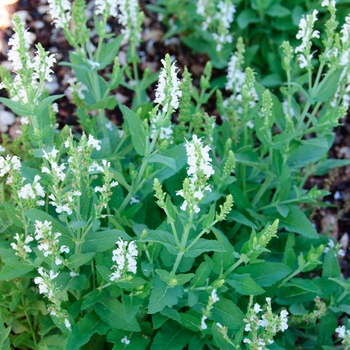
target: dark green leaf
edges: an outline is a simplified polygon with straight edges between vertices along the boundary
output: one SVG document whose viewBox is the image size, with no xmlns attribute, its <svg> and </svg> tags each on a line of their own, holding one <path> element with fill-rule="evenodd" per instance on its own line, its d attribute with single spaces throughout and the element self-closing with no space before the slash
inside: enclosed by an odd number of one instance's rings
<svg viewBox="0 0 350 350">
<path fill-rule="evenodd" d="M 269 262 L 265 262 L 262 264 L 251 264 L 246 266 L 240 267 L 235 271 L 240 274 L 249 274 L 259 286 L 263 287 L 267 287 L 271 286 L 277 282 L 280 281 L 293 271 L 286 265 L 281 263 Z"/>
<path fill-rule="evenodd" d="M 97 332 L 100 334 L 106 334 L 110 327 L 102 321 L 94 312 L 89 312 L 82 318 L 72 327 L 72 331 L 67 339 L 67 345 L 66 350 L 76 350 L 88 342 L 93 334 Z"/>
<path fill-rule="evenodd" d="M 121 42 L 124 36 L 125 35 L 120 35 L 106 44 L 103 45 L 98 58 L 100 65 L 99 69 L 104 69 L 108 64 L 112 63 L 114 59 L 117 55 L 119 51 Z"/>
<path fill-rule="evenodd" d="M 165 349 L 174 350 L 182 350 L 186 345 L 191 337 L 191 333 L 177 323 L 173 321 L 169 321 L 161 327 L 161 331 L 157 333 L 154 339 L 150 349 L 153 350 Z"/>
</svg>

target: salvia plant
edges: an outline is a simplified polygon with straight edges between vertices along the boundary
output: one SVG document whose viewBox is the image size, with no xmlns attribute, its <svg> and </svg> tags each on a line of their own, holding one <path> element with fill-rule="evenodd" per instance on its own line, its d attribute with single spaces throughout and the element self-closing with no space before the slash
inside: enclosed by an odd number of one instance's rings
<svg viewBox="0 0 350 350">
<path fill-rule="evenodd" d="M 140 70 L 138 53 L 144 17 L 136 0 L 94 1 L 93 23 L 98 45 L 92 43 L 85 1 L 48 0 L 53 25 L 63 32 L 71 48 L 68 62 L 59 63 L 71 67 L 70 90 L 81 132 L 65 127 L 59 130 L 56 121 L 58 95 L 49 96 L 45 84 L 52 79 L 56 57 L 37 43 L 34 48 L 30 35 L 18 16 L 14 16 L 14 33 L 9 42 L 8 58 L 13 67 L 12 73 L 1 71 L 1 86 L 9 96 L 0 101 L 20 117 L 22 133 L 17 141 L 4 143 L 0 151 L 1 203 L 0 268 L 0 339 L 1 349 L 234 349 L 350 349 L 349 313 L 350 283 L 341 273 L 338 258 L 347 254 L 333 238 L 320 235 L 308 218 L 313 208 L 324 205 L 321 198 L 329 192 L 317 188 L 305 189 L 309 175 L 322 176 L 334 167 L 348 165 L 350 161 L 327 158 L 334 139 L 334 130 L 349 108 L 350 40 L 350 20 L 347 16 L 343 25 L 338 24 L 335 1 L 324 0 L 319 6 L 328 17 L 322 30 L 316 29 L 319 13 L 316 9 L 302 15 L 292 43 L 286 40 L 281 43 L 281 54 L 285 80 L 278 91 L 270 91 L 257 81 L 254 67 L 248 67 L 246 38 L 232 33 L 238 2 L 201 0 L 191 6 L 202 21 L 199 29 L 211 43 L 227 68 L 221 87 L 212 83 L 212 62 L 207 62 L 196 86 L 187 67 L 181 69 L 168 53 L 161 61 L 158 74 Z M 129 106 L 123 105 L 114 97 L 118 85 L 128 89 L 134 98 Z M 272 2 L 252 1 L 262 17 L 273 12 Z M 117 109 L 122 113 L 123 123 L 118 127 L 107 118 L 107 111 Z M 217 116 L 208 115 L 208 100 L 216 100 Z M 116 35 L 108 25 L 109 17 L 116 17 L 119 30 Z M 121 64 L 117 56 L 121 48 L 127 50 L 126 61 Z M 274 4 L 274 12 L 284 6 Z M 176 5 L 165 1 L 169 9 Z"/>
</svg>

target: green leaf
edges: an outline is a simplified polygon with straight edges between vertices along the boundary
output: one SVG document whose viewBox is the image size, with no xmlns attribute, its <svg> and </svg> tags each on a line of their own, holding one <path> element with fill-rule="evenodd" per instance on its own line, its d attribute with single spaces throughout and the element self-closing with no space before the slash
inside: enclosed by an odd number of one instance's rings
<svg viewBox="0 0 350 350">
<path fill-rule="evenodd" d="M 94 231 L 90 232 L 85 236 L 85 240 L 82 246 L 82 252 L 102 252 L 115 246 L 116 242 L 121 238 L 128 241 L 131 240 L 131 237 L 123 231 L 112 229 L 113 230 L 99 231 Z"/>
<path fill-rule="evenodd" d="M 206 255 L 204 256 L 205 260 L 205 261 L 201 263 L 197 269 L 194 277 L 191 282 L 191 287 L 202 286 L 205 284 L 207 279 L 210 275 L 212 271 L 213 267 L 213 263 L 211 259 Z"/>
<path fill-rule="evenodd" d="M 327 159 L 327 160 L 320 162 L 316 165 L 316 168 L 313 174 L 319 176 L 325 175 L 329 170 L 339 167 L 346 166 L 350 164 L 350 160 L 348 159 Z"/>
<path fill-rule="evenodd" d="M 90 106 L 89 105 L 89 109 L 94 110 L 102 109 L 106 109 L 113 110 L 116 106 L 118 104 L 118 100 L 113 96 L 109 96 L 106 98 L 102 99 L 99 101 Z"/>
<path fill-rule="evenodd" d="M 102 334 L 106 334 L 110 327 L 102 321 L 94 312 L 89 312 L 82 317 L 72 328 L 72 332 L 69 335 L 67 339 L 67 345 L 66 350 L 76 350 L 80 348 L 89 341 L 92 335 L 97 332 L 102 335 Z"/>
<path fill-rule="evenodd" d="M 339 85 L 340 77 L 343 71 L 343 68 L 341 68 L 335 71 L 330 71 L 318 86 L 315 96 L 311 96 L 318 102 L 326 102 L 330 100 L 334 95 Z"/>
<path fill-rule="evenodd" d="M 52 223 L 52 227 L 59 232 L 65 235 L 70 236 L 71 236 L 69 229 L 58 221 L 55 218 L 48 214 L 40 210 L 36 209 L 32 209 L 30 210 L 26 210 L 24 213 L 28 218 L 32 220 L 33 223 L 37 220 L 44 222 L 46 220 Z"/>
<path fill-rule="evenodd" d="M 156 231 L 151 231 L 147 232 L 147 235 L 141 240 L 139 241 L 144 242 L 155 242 L 162 243 L 167 249 L 171 254 L 176 255 L 178 254 L 179 250 L 176 245 L 175 240 L 173 235 L 166 231 L 158 230 L 154 230 Z"/>
<path fill-rule="evenodd" d="M 291 147 L 291 155 L 288 160 L 288 165 L 292 168 L 296 168 L 298 169 L 308 164 L 318 162 L 327 152 L 329 147 L 326 138 L 313 138 L 308 140 L 302 140 L 299 145 Z"/>
<path fill-rule="evenodd" d="M 234 271 L 240 274 L 249 274 L 258 285 L 262 287 L 267 287 L 271 286 L 280 281 L 292 272 L 292 269 L 286 265 L 281 263 L 269 262 L 265 262 L 262 264 L 251 264 L 247 266 L 240 267 Z"/>
<path fill-rule="evenodd" d="M 121 281 L 117 282 L 117 285 L 122 288 L 125 289 L 133 289 L 138 288 L 143 285 L 147 283 L 147 281 L 140 277 L 135 277 L 128 281 Z"/>
<path fill-rule="evenodd" d="M 287 8 L 286 7 L 279 4 L 273 4 L 266 12 L 266 14 L 272 17 L 285 17 L 291 14 L 291 11 Z"/>
<path fill-rule="evenodd" d="M 6 98 L 0 97 L 0 102 L 1 102 L 6 106 L 10 108 L 13 112 L 14 113 L 20 116 L 26 116 L 31 115 L 31 113 L 29 109 L 25 106 L 19 103 Z"/>
<path fill-rule="evenodd" d="M 249 8 L 247 8 L 240 12 L 240 13 L 237 18 L 237 23 L 240 29 L 245 29 L 251 23 L 257 23 L 260 21 L 258 17 L 257 16 L 256 12 Z"/>
<path fill-rule="evenodd" d="M 198 256 L 204 252 L 216 251 L 219 252 L 226 252 L 226 250 L 222 244 L 215 240 L 208 240 L 200 238 L 194 245 L 191 249 L 184 254 L 184 257 L 187 257 L 194 258 Z M 189 245 L 191 242 L 190 240 Z"/>
<path fill-rule="evenodd" d="M 144 156 L 147 149 L 148 140 L 146 134 L 143 123 L 137 114 L 125 106 L 121 106 L 122 113 L 129 126 L 130 131 L 133 145 L 136 151 L 139 155 Z"/>
<path fill-rule="evenodd" d="M 232 211 L 227 215 L 227 218 L 234 220 L 234 221 L 249 227 L 251 228 L 258 229 L 258 226 L 253 222 L 249 219 L 248 220 L 247 216 L 238 211 L 234 210 L 230 210 Z"/>
<path fill-rule="evenodd" d="M 107 341 L 115 344 L 113 348 L 113 350 L 135 350 L 148 349 L 148 345 L 151 339 L 152 338 L 141 333 L 137 333 L 125 334 L 125 331 L 117 330 L 113 329 L 108 333 L 107 337 Z M 130 344 L 126 345 L 121 340 L 125 338 L 126 335 L 130 341 Z M 91 350 L 99 350 L 95 348 Z"/>
<path fill-rule="evenodd" d="M 173 169 L 176 169 L 176 163 L 174 159 L 170 157 L 168 157 L 158 154 L 153 154 L 149 157 L 144 158 L 145 163 L 146 162 L 153 163 L 158 163 L 163 164 Z"/>
<path fill-rule="evenodd" d="M 231 341 L 227 341 L 223 336 L 223 335 L 219 330 L 218 326 L 214 323 L 213 322 L 211 330 L 216 344 L 219 348 L 221 350 L 235 350 L 236 348 L 232 342 Z"/>
<path fill-rule="evenodd" d="M 65 96 L 66 95 L 63 94 L 59 95 L 54 95 L 47 97 L 40 102 L 38 106 L 35 107 L 35 112 L 34 110 L 35 115 L 39 116 L 52 102 L 56 100 Z"/>
<path fill-rule="evenodd" d="M 75 254 L 69 257 L 68 262 L 68 266 L 70 269 L 77 268 L 87 263 L 94 257 L 95 253 L 93 252 L 89 253 L 81 253 Z"/>
<path fill-rule="evenodd" d="M 236 332 L 245 324 L 243 320 L 245 316 L 241 309 L 235 304 L 230 300 L 221 297 L 219 301 L 215 303 L 213 309 L 211 310 L 212 314 L 212 318 L 215 322 L 219 322 L 221 325 L 226 326 Z"/>
<path fill-rule="evenodd" d="M 15 207 L 11 204 L 7 202 L 3 202 L 2 204 L 5 210 L 7 215 L 14 225 L 15 225 L 20 228 L 23 228 L 23 224 L 22 220 L 19 219 L 19 215 L 16 212 Z"/>
<path fill-rule="evenodd" d="M 179 298 L 181 298 L 183 294 L 183 286 L 178 286 L 171 288 L 164 282 L 162 281 L 158 275 L 156 275 L 153 281 L 152 286 L 152 290 L 148 307 L 148 313 L 153 314 L 162 310 L 167 306 L 170 308 L 177 304 Z"/>
<path fill-rule="evenodd" d="M 309 292 L 315 293 L 320 296 L 322 295 L 322 292 L 318 286 L 314 284 L 312 280 L 310 280 L 299 278 L 294 278 L 285 286 L 294 286 Z"/>
<path fill-rule="evenodd" d="M 3 350 L 9 350 L 11 349 L 10 345 L 10 341 L 8 337 L 8 336 L 11 331 L 11 327 L 7 327 L 6 329 L 2 318 L 1 311 L 0 313 L 0 348 Z"/>
<path fill-rule="evenodd" d="M 190 339 L 191 335 L 192 335 L 189 331 L 182 327 L 176 322 L 172 321 L 168 321 L 162 326 L 160 331 L 155 336 L 150 349 L 153 350 L 167 349 L 172 350 L 182 350 L 186 345 Z"/>
<path fill-rule="evenodd" d="M 334 253 L 334 252 L 331 248 L 325 255 L 322 272 L 322 277 L 329 278 L 333 278 L 340 277 L 340 272 L 341 272 L 338 260 Z"/>
<path fill-rule="evenodd" d="M 124 35 L 120 35 L 106 44 L 102 45 L 102 50 L 101 48 L 100 54 L 98 58 L 100 65 L 99 69 L 104 69 L 108 64 L 112 63 L 114 59 L 117 55 L 119 51 L 122 39 L 123 39 Z"/>
<path fill-rule="evenodd" d="M 237 292 L 243 295 L 258 295 L 262 294 L 266 291 L 258 285 L 248 274 L 231 274 L 227 280 L 227 283 L 233 287 Z"/>
<path fill-rule="evenodd" d="M 6 259 L 5 263 L 2 268 L 0 272 L 0 281 L 8 281 L 26 274 L 34 269 L 34 267 L 21 259 L 16 257 L 12 258 Z"/>
<path fill-rule="evenodd" d="M 296 206 L 291 206 L 288 216 L 284 218 L 283 216 L 279 216 L 280 223 L 280 227 L 284 227 L 287 231 L 291 232 L 295 232 L 312 239 L 316 239 L 319 238 L 318 234 L 316 230 L 312 224 L 308 219 L 304 213 L 300 211 L 300 209 Z"/>
<path fill-rule="evenodd" d="M 119 301 L 115 298 L 105 298 L 104 300 L 99 302 L 100 303 L 95 304 L 94 308 L 97 314 L 108 324 L 114 329 L 120 329 L 125 331 L 138 332 L 141 330 L 136 318 L 134 318 L 129 322 L 126 313 L 125 305 Z"/>
</svg>

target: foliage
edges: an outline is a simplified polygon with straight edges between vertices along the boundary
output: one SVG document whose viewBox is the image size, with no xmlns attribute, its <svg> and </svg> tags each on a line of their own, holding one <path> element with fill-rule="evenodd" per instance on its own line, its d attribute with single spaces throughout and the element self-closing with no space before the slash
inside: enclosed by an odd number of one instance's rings
<svg viewBox="0 0 350 350">
<path fill-rule="evenodd" d="M 305 182 L 311 174 L 323 174 L 333 167 L 346 165 L 350 162 L 327 159 L 334 137 L 333 129 L 345 115 L 348 105 L 350 31 L 349 16 L 340 30 L 335 15 L 335 3 L 324 0 L 321 8 L 329 12 L 324 34 L 314 28 L 318 12 L 303 16 L 299 26 L 297 47 L 288 41 L 280 42 L 283 84 L 277 96 L 255 80 L 255 63 L 245 61 L 255 46 L 247 37 L 237 39 L 236 52 L 217 38 L 215 45 L 218 55 L 209 50 L 214 66 L 228 66 L 224 89 L 211 88 L 212 63 L 207 62 L 198 86 L 193 86 L 191 73 L 185 67 L 181 81 L 176 63 L 166 54 L 159 73 L 139 72 L 137 47 L 141 40 L 142 13 L 136 1 L 118 2 L 118 8 L 106 1 L 95 1 L 94 27 L 99 39 L 95 49 L 91 46 L 84 1 L 76 0 L 71 8 L 69 2 L 51 0 L 50 11 L 57 29 L 62 30 L 73 48 L 69 62 L 62 63 L 72 69 L 71 92 L 83 133 L 75 133 L 67 127 L 55 131 L 55 100 L 61 96 L 47 96 L 43 84 L 52 77 L 55 59 L 38 44 L 34 58 L 30 53 L 30 41 L 22 22 L 15 16 L 15 33 L 9 44 L 15 75 L 4 74 L 1 86 L 7 90 L 9 98 L 0 98 L 1 102 L 23 119 L 21 141 L 5 144 L 8 154 L 0 157 L 0 176 L 6 181 L 1 183 L 0 288 L 3 298 L 0 308 L 0 343 L 2 349 L 116 349 L 257 349 L 332 348 L 340 341 L 332 339 L 335 329 L 347 349 L 350 332 L 337 324 L 337 317 L 350 312 L 349 282 L 341 276 L 337 255 L 340 247 L 319 234 L 308 218 L 312 206 L 319 205 L 326 191 L 317 188 L 305 189 Z M 299 4 L 254 1 L 236 17 L 241 30 L 268 17 L 266 37 L 273 38 L 281 18 L 294 15 Z M 193 5 L 184 1 L 183 7 L 166 0 L 164 5 L 183 21 L 170 35 L 183 33 L 208 37 L 204 30 L 193 25 L 199 18 Z M 231 27 L 216 18 L 207 21 L 207 29 L 230 40 Z M 113 94 L 120 85 L 129 89 L 134 95 L 131 107 L 122 105 Z M 118 37 L 106 31 L 109 16 L 117 16 L 123 28 Z M 121 110 L 124 122 L 120 129 L 106 118 L 106 110 Z M 215 96 L 219 118 L 207 115 L 207 102 Z M 126 64 L 120 65 L 117 53 L 125 44 L 128 52 Z M 323 38 L 323 49 L 316 56 L 311 49 L 315 39 Z M 158 80 L 152 103 L 148 99 L 147 90 Z M 233 14 L 232 2 L 215 5 Z M 178 14 L 187 6 L 192 8 L 185 16 Z M 249 21 L 255 10 L 260 16 Z"/>
</svg>

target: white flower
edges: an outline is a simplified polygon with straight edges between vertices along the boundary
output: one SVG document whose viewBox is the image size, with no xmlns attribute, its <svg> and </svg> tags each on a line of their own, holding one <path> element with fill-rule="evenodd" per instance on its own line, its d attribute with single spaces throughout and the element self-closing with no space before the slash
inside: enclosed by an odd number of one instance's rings
<svg viewBox="0 0 350 350">
<path fill-rule="evenodd" d="M 116 269 L 110 276 L 110 280 L 112 281 L 120 279 L 126 272 L 131 272 L 136 275 L 137 269 L 137 260 L 134 258 L 138 256 L 138 252 L 136 244 L 134 241 L 129 241 L 131 242 L 124 241 L 120 238 L 118 242 L 116 242 L 118 248 L 113 251 L 112 261 L 116 262 L 116 266 L 112 267 Z"/>
<path fill-rule="evenodd" d="M 158 84 L 157 88 L 155 92 L 156 97 L 154 102 L 159 104 L 163 106 L 163 111 L 167 112 L 170 106 L 172 110 L 176 110 L 179 106 L 180 100 L 181 95 L 182 97 L 182 92 L 180 89 L 180 81 L 177 77 L 178 68 L 176 67 L 175 62 L 170 63 L 170 58 L 167 54 L 165 61 L 164 59 L 160 60 L 163 65 L 159 77 Z"/>
<path fill-rule="evenodd" d="M 92 146 L 95 149 L 99 151 L 101 148 L 102 147 L 100 145 L 101 141 L 97 140 L 92 136 L 94 135 L 89 134 L 89 135 L 87 143 L 88 146 Z"/>
<path fill-rule="evenodd" d="M 338 337 L 340 338 L 344 338 L 345 336 L 345 334 L 346 330 L 344 325 L 335 329 L 335 332 L 338 333 Z"/>
<path fill-rule="evenodd" d="M 262 319 L 258 321 L 258 326 L 265 328 L 267 327 L 269 323 L 267 319 L 266 319 L 264 315 L 262 315 Z"/>
<path fill-rule="evenodd" d="M 250 323 L 247 323 L 245 327 L 245 331 L 247 332 L 251 331 L 251 327 Z"/>
<path fill-rule="evenodd" d="M 304 53 L 307 48 L 307 47 L 311 45 L 311 39 L 314 38 L 319 38 L 320 36 L 319 31 L 315 30 L 314 32 L 313 28 L 314 24 L 317 19 L 318 10 L 314 10 L 312 14 L 306 16 L 306 18 L 303 16 L 300 21 L 299 26 L 299 30 L 296 36 L 297 39 L 301 39 L 302 43 L 295 49 L 295 52 L 299 52 Z"/>
<path fill-rule="evenodd" d="M 123 336 L 125 337 L 121 339 L 121 343 L 126 344 L 124 345 L 129 345 L 130 343 L 130 341 L 127 336 Z"/>
<path fill-rule="evenodd" d="M 107 10 L 108 8 L 109 12 L 110 13 L 106 14 L 114 17 L 117 17 L 118 13 L 117 8 L 117 4 L 118 4 L 117 0 L 95 0 L 95 14 L 97 15 L 101 14 L 103 15 Z"/>
<path fill-rule="evenodd" d="M 254 308 L 254 312 L 257 314 L 262 311 L 264 311 L 260 308 L 262 307 L 257 303 L 255 303 Z"/>
<path fill-rule="evenodd" d="M 68 319 L 66 319 L 65 318 L 64 323 L 66 327 L 66 328 L 70 329 L 71 327 L 71 325 Z"/>
<path fill-rule="evenodd" d="M 18 195 L 19 198 L 28 199 L 30 198 L 35 199 L 35 194 L 30 184 L 26 184 L 19 190 Z"/>
<path fill-rule="evenodd" d="M 132 37 L 138 41 L 141 39 L 141 33 L 138 32 L 137 24 L 138 16 L 139 12 L 140 12 L 138 0 L 117 0 L 119 8 L 118 21 L 123 27 L 121 31 L 124 36 L 122 44 L 128 42 Z"/>
<path fill-rule="evenodd" d="M 280 329 L 283 333 L 287 328 L 288 330 L 288 326 L 287 321 L 288 323 L 288 317 L 287 317 L 289 313 L 288 314 L 287 310 L 282 310 L 280 313 L 280 320 L 279 331 Z"/>
<path fill-rule="evenodd" d="M 206 325 L 205 321 L 207 318 L 207 316 L 203 315 L 201 321 L 201 326 L 200 326 L 202 330 L 203 330 L 207 329 L 207 325 Z"/>
<path fill-rule="evenodd" d="M 71 18 L 71 3 L 67 0 L 48 0 L 49 6 L 49 12 L 52 18 L 56 28 L 62 28 L 67 27 Z"/>
<path fill-rule="evenodd" d="M 211 297 L 213 302 L 214 303 L 220 300 L 218 296 L 217 295 L 217 290 L 215 289 L 213 289 L 211 293 Z"/>
</svg>

